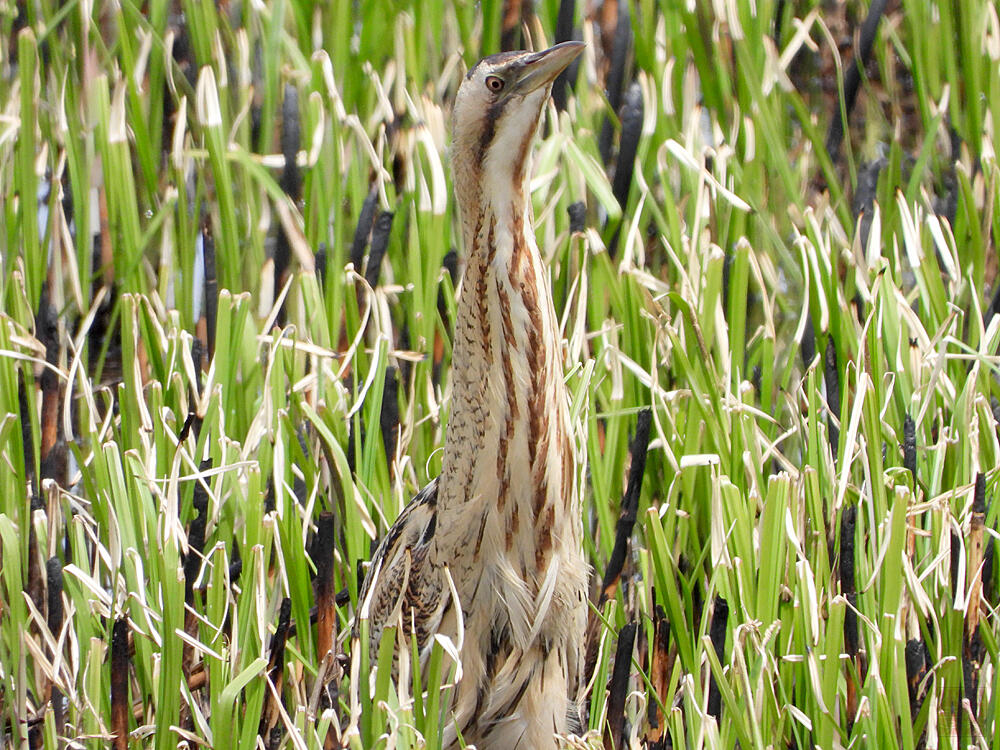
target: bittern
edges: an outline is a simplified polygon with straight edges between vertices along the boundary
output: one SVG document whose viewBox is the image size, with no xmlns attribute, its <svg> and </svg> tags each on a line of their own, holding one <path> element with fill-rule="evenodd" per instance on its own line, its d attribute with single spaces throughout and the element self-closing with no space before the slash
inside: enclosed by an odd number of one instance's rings
<svg viewBox="0 0 1000 750">
<path fill-rule="evenodd" d="M 582 665 L 581 647 L 586 619 L 585 591 L 588 569 L 581 552 L 582 525 L 575 482 L 575 458 L 557 322 L 547 272 L 533 233 L 529 187 L 531 146 L 555 78 L 582 52 L 582 42 L 566 42 L 540 52 L 512 52 L 485 57 L 468 72 L 457 91 L 453 115 L 452 167 L 467 261 L 455 325 L 451 378 L 451 405 L 440 474 L 404 510 L 376 552 L 361 592 L 362 613 L 368 607 L 371 657 L 375 656 L 383 626 L 401 623 L 405 643 L 413 637 L 425 658 L 437 632 L 461 641 L 462 676 L 454 691 L 445 746 L 456 742 L 457 734 L 480 749 L 555 748 L 557 735 L 576 730 L 578 718 L 575 701 Z"/>
</svg>

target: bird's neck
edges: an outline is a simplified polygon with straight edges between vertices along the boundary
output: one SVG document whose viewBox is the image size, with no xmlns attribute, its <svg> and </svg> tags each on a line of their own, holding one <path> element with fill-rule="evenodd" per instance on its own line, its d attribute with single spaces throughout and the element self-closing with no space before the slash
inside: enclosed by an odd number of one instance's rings
<svg viewBox="0 0 1000 750">
<path fill-rule="evenodd" d="M 519 190 L 493 191 L 492 201 L 479 195 L 461 195 L 467 262 L 456 319 L 452 366 L 451 406 L 438 493 L 440 504 L 468 509 L 469 519 L 486 519 L 472 524 L 466 541 L 470 550 L 508 551 L 524 534 L 536 535 L 531 554 L 547 555 L 553 544 L 573 543 L 577 535 L 556 526 L 572 516 L 574 462 L 560 344 L 560 333 L 550 294 L 548 276 L 532 232 L 526 184 Z"/>
</svg>

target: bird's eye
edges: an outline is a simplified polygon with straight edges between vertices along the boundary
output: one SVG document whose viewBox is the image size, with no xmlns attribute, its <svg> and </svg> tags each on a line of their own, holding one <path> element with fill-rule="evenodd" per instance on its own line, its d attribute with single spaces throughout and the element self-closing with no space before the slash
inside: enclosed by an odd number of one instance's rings
<svg viewBox="0 0 1000 750">
<path fill-rule="evenodd" d="M 504 80 L 497 76 L 491 75 L 485 79 L 486 86 L 493 92 L 498 92 L 502 90 L 505 84 Z"/>
</svg>

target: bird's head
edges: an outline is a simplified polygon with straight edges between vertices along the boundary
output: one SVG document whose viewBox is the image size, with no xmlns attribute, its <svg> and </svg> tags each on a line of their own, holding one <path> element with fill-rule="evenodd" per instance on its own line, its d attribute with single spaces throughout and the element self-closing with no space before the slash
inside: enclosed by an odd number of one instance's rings
<svg viewBox="0 0 1000 750">
<path fill-rule="evenodd" d="M 522 190 L 527 175 L 531 143 L 554 80 L 581 52 L 585 44 L 571 40 L 539 52 L 524 51 L 501 53 L 484 58 L 469 71 L 459 87 L 453 111 L 453 139 L 452 156 L 456 191 L 461 205 L 479 198 Z"/>
</svg>

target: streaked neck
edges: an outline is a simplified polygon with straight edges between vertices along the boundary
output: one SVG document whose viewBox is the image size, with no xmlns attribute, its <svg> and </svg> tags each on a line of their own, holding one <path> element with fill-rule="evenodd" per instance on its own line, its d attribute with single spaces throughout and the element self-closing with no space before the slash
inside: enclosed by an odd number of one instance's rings
<svg viewBox="0 0 1000 750">
<path fill-rule="evenodd" d="M 467 263 L 458 310 L 453 353 L 451 407 L 439 486 L 439 503 L 447 506 L 469 506 L 470 518 L 483 518 L 483 504 L 494 507 L 497 529 L 471 529 L 468 544 L 479 549 L 486 542 L 495 547 L 510 546 L 519 534 L 532 534 L 541 527 L 543 538 L 521 548 L 536 548 L 541 556 L 550 548 L 553 519 L 572 498 L 573 456 L 559 342 L 560 336 L 550 294 L 548 278 L 533 236 L 524 182 L 517 189 L 494 190 L 490 198 L 463 202 Z"/>
</svg>

